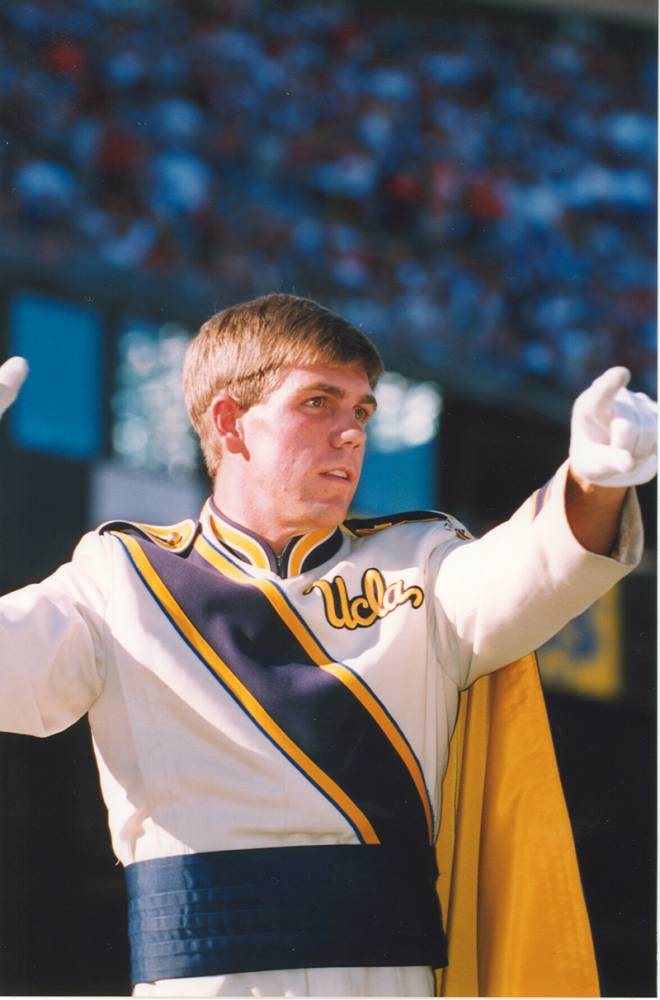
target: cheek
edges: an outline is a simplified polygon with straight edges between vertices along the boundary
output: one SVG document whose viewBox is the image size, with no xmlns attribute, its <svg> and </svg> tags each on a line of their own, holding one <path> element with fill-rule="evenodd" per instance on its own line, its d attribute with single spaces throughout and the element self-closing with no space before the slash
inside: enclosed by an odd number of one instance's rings
<svg viewBox="0 0 660 1000">
<path fill-rule="evenodd" d="M 304 475 L 306 464 L 305 460 L 308 453 L 303 442 L 299 439 L 293 440 L 283 437 L 276 441 L 273 441 L 262 465 L 272 477 L 272 482 L 285 490 Z"/>
<path fill-rule="evenodd" d="M 318 451 L 318 432 L 313 434 L 313 430 L 304 425 L 296 424 L 290 427 L 282 426 L 281 431 L 277 436 L 277 449 L 283 461 L 289 468 L 301 471 L 310 464 L 316 447 Z"/>
<path fill-rule="evenodd" d="M 315 456 L 319 446 L 319 433 L 317 428 L 307 426 L 306 422 L 297 421 L 292 423 L 279 415 L 271 424 L 261 421 L 254 426 L 251 438 L 252 452 L 255 463 L 264 479 L 269 481 L 269 488 L 278 494 L 293 490 L 303 481 L 309 479 L 310 469 L 316 465 Z"/>
</svg>

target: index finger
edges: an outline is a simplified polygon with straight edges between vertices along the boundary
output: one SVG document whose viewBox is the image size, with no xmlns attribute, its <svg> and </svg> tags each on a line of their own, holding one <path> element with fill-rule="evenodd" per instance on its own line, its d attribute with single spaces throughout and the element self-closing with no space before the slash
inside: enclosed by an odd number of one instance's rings
<svg viewBox="0 0 660 1000">
<path fill-rule="evenodd" d="M 630 382 L 631 372 L 625 366 L 616 366 L 609 369 L 594 380 L 588 390 L 592 405 L 599 407 L 613 403 L 616 393 Z"/>
</svg>

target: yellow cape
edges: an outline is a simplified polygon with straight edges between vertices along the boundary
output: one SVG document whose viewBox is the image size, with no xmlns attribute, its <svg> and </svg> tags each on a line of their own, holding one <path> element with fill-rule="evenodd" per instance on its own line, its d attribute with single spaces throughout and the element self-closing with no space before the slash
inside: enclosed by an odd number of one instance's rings
<svg viewBox="0 0 660 1000">
<path fill-rule="evenodd" d="M 594 951 L 570 825 L 554 753 L 535 657 L 530 655 L 476 682 L 463 694 L 443 788 L 443 806 L 437 852 L 440 875 L 438 886 L 449 942 L 449 966 L 436 974 L 438 996 L 582 997 L 600 994 Z"/>
</svg>

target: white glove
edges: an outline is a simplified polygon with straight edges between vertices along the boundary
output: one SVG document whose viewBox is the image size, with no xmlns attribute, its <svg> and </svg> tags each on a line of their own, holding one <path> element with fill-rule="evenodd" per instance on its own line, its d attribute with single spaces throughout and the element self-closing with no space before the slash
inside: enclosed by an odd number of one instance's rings
<svg viewBox="0 0 660 1000">
<path fill-rule="evenodd" d="M 593 484 L 609 487 L 626 487 L 647 482 L 655 476 L 657 468 L 656 444 L 657 440 L 657 404 L 644 393 L 634 393 L 625 388 L 631 378 L 629 370 L 623 367 L 614 367 L 602 374 L 576 400 L 572 411 L 570 448 L 569 453 L 571 468 L 577 476 Z"/>
<path fill-rule="evenodd" d="M 7 360 L 0 368 L 0 417 L 15 400 L 23 382 L 28 374 L 28 363 L 23 357 L 15 356 Z"/>
</svg>

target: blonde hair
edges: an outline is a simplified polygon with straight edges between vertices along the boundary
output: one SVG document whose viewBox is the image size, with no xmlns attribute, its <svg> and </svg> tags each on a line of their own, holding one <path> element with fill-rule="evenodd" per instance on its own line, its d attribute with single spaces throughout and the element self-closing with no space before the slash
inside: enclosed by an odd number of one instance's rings
<svg viewBox="0 0 660 1000">
<path fill-rule="evenodd" d="M 356 364 L 362 367 L 373 390 L 384 369 L 379 353 L 367 336 L 347 321 L 310 299 L 287 294 L 271 294 L 221 310 L 205 322 L 187 348 L 183 368 L 183 394 L 189 417 L 199 437 L 205 463 L 211 478 L 215 477 L 221 456 L 211 412 L 211 402 L 220 391 L 227 391 L 244 410 L 262 400 L 277 387 L 287 368 L 303 365 L 324 364 L 335 366 Z"/>
</svg>

